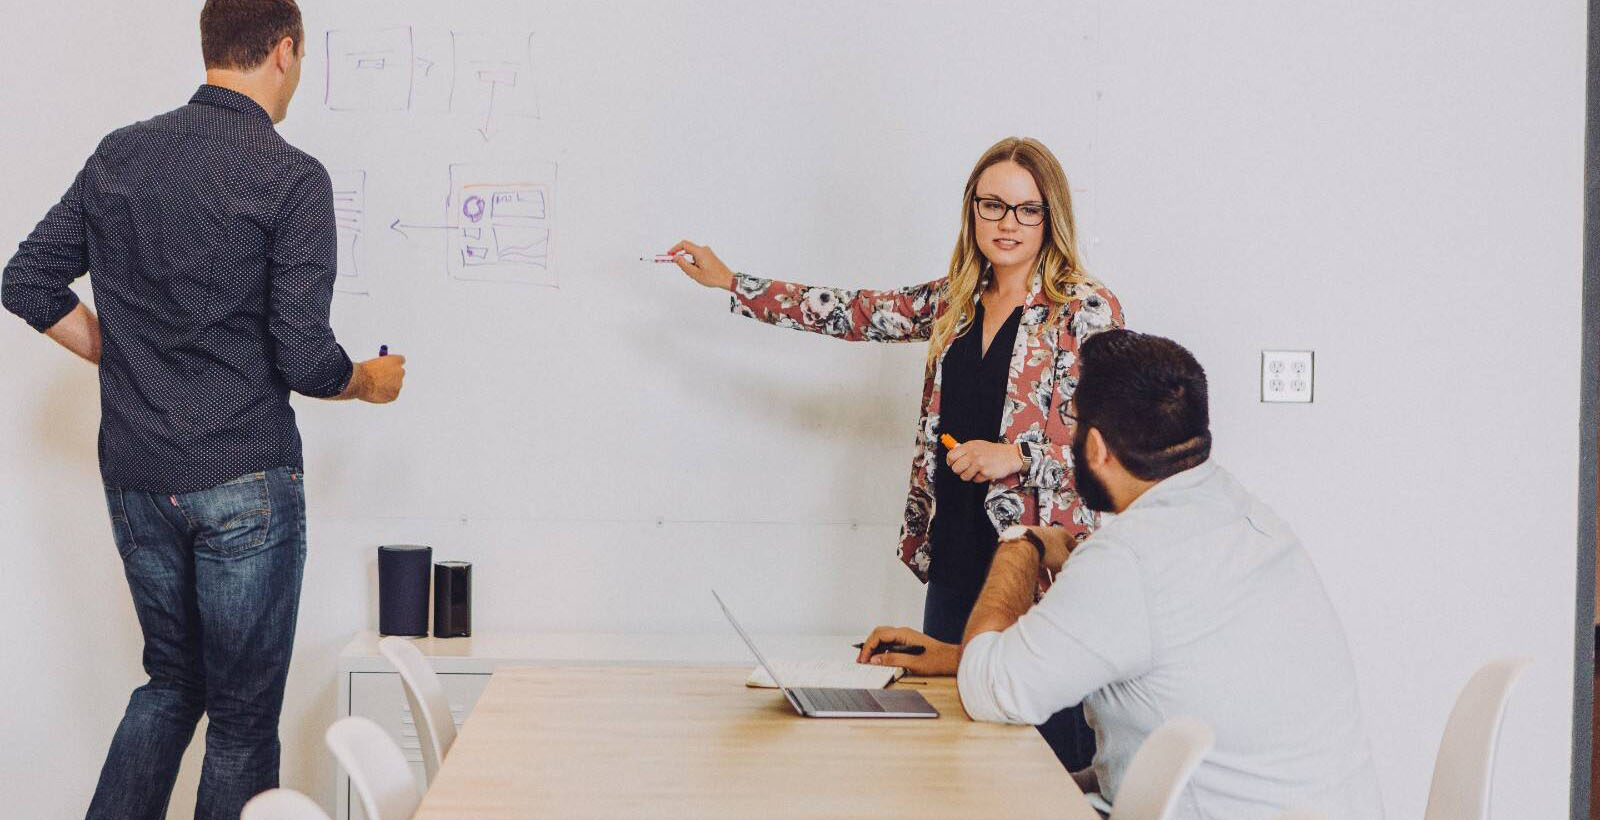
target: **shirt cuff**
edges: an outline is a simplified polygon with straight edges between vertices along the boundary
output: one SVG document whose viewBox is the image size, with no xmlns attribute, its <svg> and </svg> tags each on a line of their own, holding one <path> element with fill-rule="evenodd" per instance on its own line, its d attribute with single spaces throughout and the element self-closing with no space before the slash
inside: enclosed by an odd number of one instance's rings
<svg viewBox="0 0 1600 820">
<path fill-rule="evenodd" d="M 350 385 L 353 380 L 355 372 L 355 364 L 346 354 L 345 359 L 346 363 L 346 372 L 344 377 L 339 382 L 339 388 L 331 395 L 335 397 L 343 395 Z"/>
<path fill-rule="evenodd" d="M 336 344 L 334 351 L 337 357 L 326 366 L 326 375 L 321 378 L 314 378 L 302 388 L 297 388 L 295 391 L 312 398 L 332 398 L 340 395 L 349 384 L 354 372 L 354 364 L 342 347 Z"/>
<path fill-rule="evenodd" d="M 81 300 L 75 292 L 70 289 L 64 289 L 64 294 L 39 310 L 19 314 L 26 322 L 38 332 L 43 333 L 53 327 L 68 315 L 79 305 Z"/>
<path fill-rule="evenodd" d="M 749 312 L 748 307 L 741 295 L 744 274 L 736 272 L 733 275 L 733 286 L 730 292 L 730 312 L 736 313 L 740 313 L 741 306 L 745 305 L 747 314 Z"/>
<path fill-rule="evenodd" d="M 1026 723 L 1008 714 L 1002 708 L 995 694 L 996 686 L 994 677 L 1001 633 L 997 632 L 983 632 L 973 637 L 963 648 L 957 676 L 958 691 L 964 708 L 972 719 L 985 722 Z"/>
<path fill-rule="evenodd" d="M 733 286 L 730 296 L 730 312 L 758 319 L 752 299 L 768 292 L 772 286 L 772 281 L 740 272 L 733 272 Z"/>
</svg>

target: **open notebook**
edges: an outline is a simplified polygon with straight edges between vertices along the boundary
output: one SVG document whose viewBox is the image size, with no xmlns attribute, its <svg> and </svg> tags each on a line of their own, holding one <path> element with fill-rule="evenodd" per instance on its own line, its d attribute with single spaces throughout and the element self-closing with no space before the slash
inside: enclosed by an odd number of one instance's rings
<svg viewBox="0 0 1600 820">
<path fill-rule="evenodd" d="M 854 688 L 883 688 L 904 675 L 905 670 L 899 667 L 859 664 L 852 660 L 817 659 L 804 661 L 788 660 L 773 660 L 777 672 L 787 687 Z M 758 688 L 778 688 L 765 670 L 758 666 L 747 677 L 746 686 Z"/>
</svg>

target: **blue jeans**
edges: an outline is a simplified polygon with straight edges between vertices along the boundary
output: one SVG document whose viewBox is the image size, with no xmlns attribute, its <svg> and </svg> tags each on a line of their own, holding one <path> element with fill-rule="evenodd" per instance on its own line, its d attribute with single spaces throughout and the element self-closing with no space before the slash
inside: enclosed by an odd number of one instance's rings
<svg viewBox="0 0 1600 820">
<path fill-rule="evenodd" d="M 1057 712 L 1036 728 L 1068 771 L 1078 771 L 1088 767 L 1092 762 L 1096 747 L 1095 732 L 1087 725 L 1081 704 Z M 941 584 L 928 583 L 922 632 L 937 640 L 948 643 L 960 643 L 977 595 Z"/>
<path fill-rule="evenodd" d="M 174 495 L 107 487 L 106 494 L 116 542 L 144 638 L 143 665 L 150 681 L 134 690 L 105 760 L 87 817 L 126 820 L 160 820 L 164 818 L 181 759 L 202 713 L 210 716 L 195 817 L 235 820 L 249 797 L 278 785 L 279 755 L 278 723 L 292 648 L 306 548 L 305 507 L 301 472 L 286 467 L 241 477 L 210 489 Z"/>
</svg>

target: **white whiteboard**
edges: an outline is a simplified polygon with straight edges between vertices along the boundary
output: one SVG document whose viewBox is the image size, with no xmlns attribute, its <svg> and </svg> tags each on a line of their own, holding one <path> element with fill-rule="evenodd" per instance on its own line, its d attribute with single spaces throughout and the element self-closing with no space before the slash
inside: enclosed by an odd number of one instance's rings
<svg viewBox="0 0 1600 820">
<path fill-rule="evenodd" d="M 896 522 L 903 498 L 921 376 L 921 349 L 871 349 L 764 328 L 726 314 L 726 295 L 699 288 L 668 266 L 637 262 L 687 235 L 713 244 L 730 263 L 757 274 L 839 285 L 891 287 L 940 277 L 957 231 L 964 178 L 982 149 L 1011 132 L 1040 136 L 1059 153 L 1085 197 L 1094 135 L 1087 14 L 1046 2 L 1012 7 L 1032 22 L 1007 54 L 975 47 L 965 33 L 993 22 L 993 10 L 951 7 L 932 15 L 924 4 L 772 5 L 753 15 L 750 4 L 452 4 L 336 3 L 308 10 L 308 53 L 300 92 L 281 131 L 333 171 L 341 228 L 341 275 L 333 322 L 355 357 L 371 356 L 380 342 L 410 356 L 411 380 L 400 403 L 371 413 L 304 405 L 310 469 L 323 476 L 318 509 L 335 515 L 583 521 Z M 1041 77 L 1047 98 L 996 100 L 994 87 Z M 379 434 L 404 442 L 388 453 L 362 449 Z"/>
</svg>

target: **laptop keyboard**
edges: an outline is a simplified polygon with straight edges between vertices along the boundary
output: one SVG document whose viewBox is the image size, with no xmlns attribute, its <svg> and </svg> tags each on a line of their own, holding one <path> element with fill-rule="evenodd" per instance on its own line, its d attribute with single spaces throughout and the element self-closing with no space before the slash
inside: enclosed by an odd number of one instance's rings
<svg viewBox="0 0 1600 820">
<path fill-rule="evenodd" d="M 872 695 L 871 690 L 857 689 L 812 688 L 797 688 L 795 691 L 812 710 L 819 712 L 884 712 L 885 710 Z"/>
</svg>

